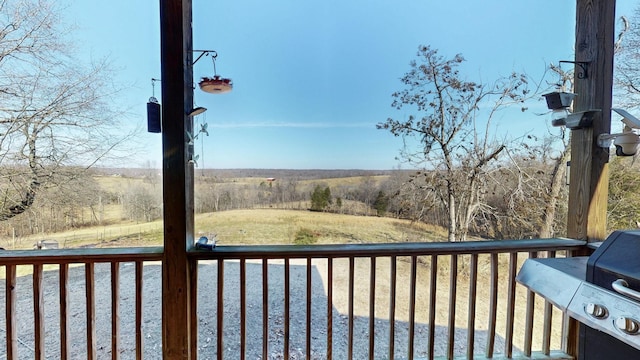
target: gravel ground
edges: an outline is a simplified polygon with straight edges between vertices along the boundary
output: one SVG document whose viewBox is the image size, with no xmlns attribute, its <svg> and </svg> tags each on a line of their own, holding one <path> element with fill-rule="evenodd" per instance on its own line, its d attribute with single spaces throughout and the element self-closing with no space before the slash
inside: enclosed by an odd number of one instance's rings
<svg viewBox="0 0 640 360">
<path fill-rule="evenodd" d="M 198 351 L 200 360 L 216 358 L 217 268 L 216 262 L 201 262 L 199 269 L 199 320 Z M 143 298 L 144 304 L 144 359 L 161 359 L 161 267 L 159 263 L 145 265 Z M 302 359 L 306 357 L 306 265 L 292 260 L 290 274 L 290 324 L 289 359 Z M 223 331 L 224 359 L 238 359 L 240 351 L 240 304 L 239 263 L 225 262 L 224 302 L 225 320 Z M 268 359 L 284 359 L 285 328 L 284 313 L 284 267 L 279 262 L 270 262 L 268 277 L 270 292 L 268 296 L 269 317 L 268 322 L 269 338 Z M 262 265 L 255 263 L 247 263 L 246 359 L 261 359 L 263 326 L 262 307 Z M 325 359 L 327 355 L 327 288 L 326 261 L 314 263 L 312 274 L 311 339 L 311 359 Z M 71 358 L 76 359 L 86 358 L 86 327 L 84 267 L 72 267 L 69 275 Z M 120 281 L 120 350 L 122 359 L 135 359 L 135 290 L 134 285 L 135 265 L 127 263 L 121 264 Z M 99 359 L 111 359 L 110 269 L 108 264 L 97 264 L 96 269 L 96 315 L 97 351 Z M 17 317 L 20 359 L 31 359 L 34 354 L 33 306 L 31 276 L 19 277 L 17 289 Z M 59 349 L 58 271 L 46 271 L 44 279 L 46 359 L 60 358 Z M 346 359 L 349 348 L 348 313 L 344 306 L 348 291 L 337 275 L 340 269 L 334 266 L 333 308 L 333 359 Z M 354 302 L 353 359 L 363 359 L 369 357 L 369 331 L 368 306 L 362 309 L 361 302 Z M 388 359 L 389 327 L 388 317 L 380 314 L 388 314 L 388 305 L 377 303 L 375 325 L 375 359 Z M 407 359 L 409 323 L 398 318 L 395 323 L 395 359 Z M 418 358 L 427 356 L 428 326 L 423 323 L 416 323 L 414 353 Z M 436 326 L 435 356 L 447 355 L 447 327 Z M 455 355 L 466 354 L 467 329 L 455 329 Z M 486 331 L 475 331 L 475 353 L 483 353 L 486 342 Z M 0 317 L 0 359 L 5 358 L 6 335 L 4 317 Z M 5 282 L 0 283 L 0 311 L 4 313 Z M 499 337 L 494 348 L 504 349 L 504 341 Z M 356 296 L 367 299 L 369 295 L 359 293 L 356 289 Z M 368 277 L 355 283 L 369 283 Z M 425 299 L 418 299 L 418 303 L 424 304 Z"/>
</svg>

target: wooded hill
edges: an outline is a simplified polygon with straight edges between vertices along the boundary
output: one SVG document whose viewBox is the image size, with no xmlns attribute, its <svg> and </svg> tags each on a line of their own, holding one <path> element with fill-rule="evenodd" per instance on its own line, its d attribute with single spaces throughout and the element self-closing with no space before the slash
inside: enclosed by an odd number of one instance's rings
<svg viewBox="0 0 640 360">
<path fill-rule="evenodd" d="M 438 173 L 409 170 L 326 170 L 248 169 L 196 170 L 195 183 L 195 201 L 197 214 L 243 209 L 281 209 L 363 216 L 381 216 L 408 220 L 439 226 L 446 225 L 445 216 L 433 182 Z M 162 184 L 160 171 L 156 169 L 125 169 L 96 169 L 90 172 L 78 171 L 71 181 L 56 184 L 41 191 L 30 210 L 12 219 L 0 223 L 0 237 L 6 241 L 35 234 L 48 234 L 94 226 L 143 224 L 162 219 Z M 486 208 L 471 224 L 471 234 L 475 237 L 500 239 L 535 238 L 547 195 L 542 180 L 528 179 L 528 186 L 523 186 L 514 175 L 512 168 L 495 169 L 495 182 L 484 185 L 483 200 Z M 640 205 L 640 176 L 632 159 L 613 158 L 611 164 L 609 212 L 609 228 L 615 229 L 636 227 Z M 563 236 L 566 211 L 566 189 L 562 191 L 554 227 L 558 236 Z M 550 169 L 541 164 L 529 163 L 529 173 L 536 173 L 541 179 Z M 316 190 L 324 197 L 320 207 L 313 203 Z"/>
</svg>

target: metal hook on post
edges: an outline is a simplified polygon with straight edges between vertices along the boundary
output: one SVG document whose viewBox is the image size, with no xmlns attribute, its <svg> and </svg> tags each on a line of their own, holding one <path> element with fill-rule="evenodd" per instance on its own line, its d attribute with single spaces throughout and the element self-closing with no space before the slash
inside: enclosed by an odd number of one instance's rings
<svg viewBox="0 0 640 360">
<path fill-rule="evenodd" d="M 561 61 L 563 60 L 559 61 L 560 64 L 565 63 L 570 63 L 576 65 L 577 65 L 583 70 L 577 73 L 577 78 L 580 79 L 587 79 L 588 77 L 588 66 L 590 63 L 590 61 Z"/>
<path fill-rule="evenodd" d="M 194 65 L 204 56 L 208 56 L 210 53 L 214 62 L 214 68 L 215 66 L 215 60 L 217 57 L 217 52 L 214 50 L 193 50 L 194 53 L 198 52 L 201 54 L 194 60 L 193 65 Z"/>
<path fill-rule="evenodd" d="M 155 82 L 160 81 L 162 80 L 154 78 L 153 78 L 151 79 L 152 89 L 152 98 L 156 99 L 155 98 Z M 157 100 L 156 101 L 157 103 Z"/>
</svg>

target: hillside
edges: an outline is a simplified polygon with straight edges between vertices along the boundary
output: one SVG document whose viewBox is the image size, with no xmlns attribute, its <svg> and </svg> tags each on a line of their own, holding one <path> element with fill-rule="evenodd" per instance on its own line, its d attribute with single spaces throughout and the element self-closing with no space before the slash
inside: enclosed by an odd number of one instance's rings
<svg viewBox="0 0 640 360">
<path fill-rule="evenodd" d="M 216 237 L 221 245 L 260 244 L 293 244 L 297 234 L 307 229 L 313 235 L 315 243 L 370 243 L 420 241 L 436 241 L 447 238 L 443 229 L 406 220 L 377 217 L 371 217 L 292 210 L 266 209 L 251 209 L 226 211 L 196 215 L 195 222 L 196 237 L 205 236 L 211 238 Z M 126 221 L 110 225 L 91 227 L 55 233 L 41 234 L 22 238 L 15 244 L 15 248 L 31 249 L 34 243 L 40 240 L 50 239 L 58 241 L 60 247 L 73 248 L 77 247 L 148 246 L 162 246 L 162 220 L 146 223 L 138 223 Z M 5 247 L 14 248 L 10 242 L 5 241 Z"/>
<path fill-rule="evenodd" d="M 302 230 L 312 243 L 353 243 L 411 241 L 423 241 L 444 238 L 444 232 L 433 227 L 392 218 L 394 214 L 389 212 L 389 218 L 376 216 L 378 212 L 374 206 L 377 197 L 386 192 L 393 193 L 390 183 L 397 173 L 389 171 L 349 170 L 293 170 L 241 169 L 237 170 L 212 170 L 208 176 L 197 174 L 195 180 L 196 234 L 216 235 L 220 241 L 233 244 L 292 243 Z M 160 245 L 162 241 L 162 179 L 155 169 L 98 169 L 90 176 L 86 177 L 74 187 L 53 189 L 39 194 L 32 212 L 0 224 L 0 246 L 7 248 L 30 248 L 39 240 L 56 240 L 61 247 L 96 246 L 135 246 Z M 331 191 L 329 203 L 324 212 L 309 212 L 311 193 L 319 187 Z"/>
</svg>

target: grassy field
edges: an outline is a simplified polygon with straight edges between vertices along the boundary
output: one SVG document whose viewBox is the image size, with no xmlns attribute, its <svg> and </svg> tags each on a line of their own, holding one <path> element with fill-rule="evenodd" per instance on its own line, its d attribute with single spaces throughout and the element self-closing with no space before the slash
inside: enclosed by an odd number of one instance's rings
<svg viewBox="0 0 640 360">
<path fill-rule="evenodd" d="M 238 210 L 205 214 L 196 217 L 196 234 L 206 235 L 217 234 L 217 238 L 220 244 L 293 244 L 296 234 L 303 229 L 311 231 L 315 236 L 316 243 L 371 243 L 415 241 L 432 241 L 446 238 L 442 229 L 405 220 L 377 217 L 356 216 L 305 211 L 269 209 L 257 209 L 253 210 Z"/>
<path fill-rule="evenodd" d="M 313 233 L 315 243 L 372 243 L 395 242 L 440 241 L 447 238 L 443 229 L 420 223 L 416 223 L 406 220 L 368 216 L 360 216 L 293 210 L 265 209 L 252 209 L 210 213 L 197 215 L 195 219 L 195 237 L 204 236 L 212 237 L 216 235 L 218 242 L 223 245 L 258 244 L 292 244 L 300 231 L 304 230 Z M 18 239 L 14 247 L 10 240 L 6 247 L 18 249 L 32 248 L 37 240 L 50 239 L 58 241 L 60 247 L 70 248 L 92 246 L 98 247 L 117 246 L 162 246 L 162 221 L 143 223 L 123 222 L 111 225 L 92 227 L 50 234 L 40 234 Z"/>
<path fill-rule="evenodd" d="M 367 243 L 441 240 L 446 237 L 443 231 L 435 227 L 403 220 L 370 216 L 358 216 L 330 213 L 309 212 L 305 210 L 310 206 L 309 201 L 299 201 L 294 204 L 283 203 L 273 204 L 273 208 L 236 210 L 196 215 L 195 237 L 216 235 L 220 244 L 292 244 L 301 232 L 312 234 L 312 243 Z M 42 232 L 35 235 L 26 235 L 14 230 L 15 235 L 0 237 L 0 246 L 10 249 L 30 249 L 39 240 L 56 240 L 62 248 L 118 246 L 162 246 L 163 225 L 161 220 L 150 222 L 134 222 L 126 219 L 124 206 L 112 200 L 101 207 L 99 217 L 102 225 L 85 227 L 81 225 L 72 230 L 54 233 Z M 317 185 L 356 191 L 363 183 L 374 187 L 389 178 L 389 174 L 367 174 L 360 171 L 323 171 L 256 170 L 252 171 L 222 171 L 210 174 L 199 186 L 206 186 L 210 181 L 232 188 L 259 188 L 267 179 L 266 175 L 272 176 L 285 183 L 292 180 L 298 184 L 297 191 L 303 193 L 310 192 Z M 124 199 L 128 190 L 142 188 L 152 193 L 160 192 L 162 187 L 161 178 L 151 170 L 141 170 L 132 174 L 114 169 L 94 176 L 94 180 L 111 199 Z M 375 210 L 361 202 L 344 199 L 341 209 L 352 214 L 375 215 Z M 93 209 L 81 209 L 84 219 L 92 219 Z"/>
</svg>

